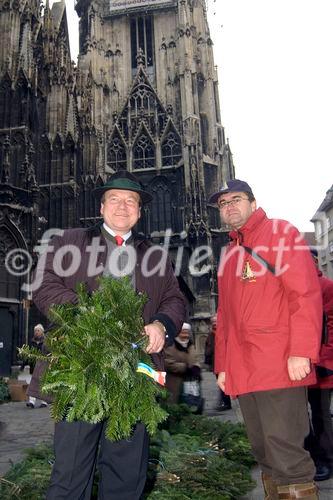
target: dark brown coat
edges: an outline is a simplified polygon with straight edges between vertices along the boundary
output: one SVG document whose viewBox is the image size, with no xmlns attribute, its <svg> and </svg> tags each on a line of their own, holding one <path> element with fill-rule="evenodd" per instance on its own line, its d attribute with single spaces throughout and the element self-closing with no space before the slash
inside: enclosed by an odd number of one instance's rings
<svg viewBox="0 0 333 500">
<path fill-rule="evenodd" d="M 33 295 L 34 302 L 40 311 L 47 316 L 50 306 L 54 304 L 73 303 L 77 301 L 76 287 L 80 283 L 85 283 L 89 292 L 94 291 L 98 285 L 96 280 L 103 272 L 107 256 L 107 247 L 98 225 L 88 229 L 78 229 L 66 230 L 62 236 L 56 236 L 51 240 L 46 254 L 41 255 L 35 274 L 35 279 L 41 280 L 41 285 Z M 159 319 L 164 325 L 167 332 L 167 344 L 172 344 L 174 338 L 180 330 L 185 317 L 185 300 L 179 289 L 177 280 L 173 272 L 170 260 L 167 257 L 164 275 L 159 276 L 159 270 L 149 277 L 145 277 L 141 271 L 142 261 L 146 253 L 152 246 L 148 241 L 141 237 L 134 235 L 134 246 L 137 252 L 137 261 L 135 271 L 135 282 L 137 292 L 144 292 L 149 298 L 144 308 L 143 315 L 145 325 Z M 67 245 L 74 245 L 81 252 L 81 261 L 75 273 L 67 277 L 59 277 L 54 269 L 54 257 L 57 251 Z M 101 250 L 95 254 L 98 273 L 93 276 L 88 276 L 88 270 L 90 254 L 89 249 L 95 237 L 95 243 L 99 244 Z M 29 395 L 39 397 L 39 378 L 43 370 L 37 363 L 28 391 Z M 153 270 L 161 257 L 161 248 L 156 246 L 156 251 L 152 252 L 148 262 L 148 269 Z M 152 355 L 153 362 L 158 369 L 164 369 L 163 353 Z M 72 257 L 71 253 L 65 253 L 62 260 L 62 269 L 69 269 L 72 263 Z"/>
<path fill-rule="evenodd" d="M 191 343 L 187 349 L 182 348 L 176 341 L 173 345 L 169 346 L 165 349 L 165 366 L 167 374 L 166 377 L 166 386 L 169 392 L 168 402 L 174 404 L 180 403 L 179 402 L 182 390 L 183 380 L 184 382 L 188 369 L 195 365 L 199 365 L 196 362 L 196 355 L 194 346 Z"/>
</svg>

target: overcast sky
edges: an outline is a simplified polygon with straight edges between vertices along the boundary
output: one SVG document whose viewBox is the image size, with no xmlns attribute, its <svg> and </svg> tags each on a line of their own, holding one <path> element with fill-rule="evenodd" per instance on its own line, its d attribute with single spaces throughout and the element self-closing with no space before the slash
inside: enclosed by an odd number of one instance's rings
<svg viewBox="0 0 333 500">
<path fill-rule="evenodd" d="M 222 120 L 233 154 L 237 177 L 246 180 L 251 185 L 260 206 L 264 208 L 269 216 L 287 219 L 293 223 L 302 231 L 311 231 L 314 227 L 309 221 L 324 198 L 327 191 L 333 183 L 333 28 L 333 0 L 208 0 L 208 15 L 214 47 L 215 59 L 219 74 Z M 77 17 L 74 11 L 74 0 L 66 0 L 71 44 L 72 58 L 76 60 L 78 41 Z"/>
</svg>

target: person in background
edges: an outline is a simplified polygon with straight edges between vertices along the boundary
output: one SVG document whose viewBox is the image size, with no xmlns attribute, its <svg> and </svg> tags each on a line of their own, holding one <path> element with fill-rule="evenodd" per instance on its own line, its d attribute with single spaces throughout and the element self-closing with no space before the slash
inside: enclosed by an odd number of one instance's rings
<svg viewBox="0 0 333 500">
<path fill-rule="evenodd" d="M 166 388 L 168 389 L 169 393 L 168 403 L 177 404 L 181 402 L 181 398 L 183 386 L 183 382 L 188 378 L 197 379 L 199 380 L 200 376 L 200 365 L 197 363 L 195 350 L 191 336 L 191 325 L 188 323 L 183 323 L 181 331 L 175 339 L 173 344 L 165 349 Z"/>
<path fill-rule="evenodd" d="M 307 387 L 316 382 L 316 374 L 312 364 L 318 362 L 322 322 L 322 301 L 320 285 L 308 246 L 296 228 L 286 221 L 268 218 L 263 210 L 257 207 L 256 199 L 250 186 L 242 180 L 232 179 L 223 184 L 218 192 L 211 196 L 209 202 L 218 204 L 221 220 L 231 228 L 229 245 L 221 255 L 218 277 L 218 309 L 215 351 L 215 371 L 218 375 L 218 386 L 228 394 L 238 398 L 253 453 L 261 469 L 266 499 L 295 499 L 318 500 L 317 488 L 314 482 L 315 467 L 310 455 L 304 448 L 304 440 L 309 431 Z M 296 200 L 298 186 L 294 186 Z"/>
<path fill-rule="evenodd" d="M 216 328 L 217 318 L 216 314 L 211 317 L 210 324 L 210 331 L 207 337 L 205 347 L 205 363 L 209 366 L 211 371 L 214 371 L 214 363 L 215 341 Z M 231 402 L 231 398 L 227 395 L 218 387 L 218 399 L 215 408 L 218 411 L 224 411 L 232 409 Z"/>
<path fill-rule="evenodd" d="M 32 347 L 40 351 L 42 351 L 44 341 L 45 337 L 44 332 L 44 328 L 42 324 L 37 324 L 34 328 L 34 333 L 33 337 L 31 341 L 31 347 Z M 37 403 L 41 407 L 47 407 L 48 403 L 45 401 L 31 395 L 29 395 L 28 401 L 25 405 L 33 410 L 36 406 Z M 32 371 L 34 367 L 30 367 L 31 372 Z M 29 388 L 28 390 L 28 395 L 29 393 Z"/>
<path fill-rule="evenodd" d="M 315 481 L 322 481 L 330 478 L 333 470 L 333 429 L 330 411 L 331 395 L 331 390 L 333 387 L 333 281 L 325 277 L 319 269 L 318 264 L 318 253 L 316 249 L 311 249 L 312 254 L 319 278 L 322 292 L 324 314 L 323 319 L 322 344 L 320 350 L 319 361 L 316 367 L 317 377 L 317 384 L 309 387 L 308 397 L 311 410 L 310 433 L 305 442 L 305 448 L 308 449 L 314 461 L 316 468 Z"/>
</svg>

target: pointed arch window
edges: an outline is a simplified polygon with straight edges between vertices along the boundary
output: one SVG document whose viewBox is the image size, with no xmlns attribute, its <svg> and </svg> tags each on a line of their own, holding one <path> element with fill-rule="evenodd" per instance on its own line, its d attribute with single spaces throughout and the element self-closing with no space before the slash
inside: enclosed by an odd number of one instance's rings
<svg viewBox="0 0 333 500">
<path fill-rule="evenodd" d="M 62 194 L 60 190 L 56 189 L 57 190 L 54 190 L 51 196 L 50 217 L 50 223 L 51 221 L 50 227 L 61 228 L 62 228 L 63 218 L 63 217 Z"/>
<path fill-rule="evenodd" d="M 39 157 L 38 168 L 37 173 L 40 184 L 50 184 L 50 168 L 51 164 L 50 159 L 51 154 L 50 153 L 50 144 L 47 138 L 45 136 L 41 142 L 39 152 Z"/>
<path fill-rule="evenodd" d="M 93 128 L 86 127 L 83 134 L 83 145 L 85 153 L 83 160 L 83 172 L 86 174 L 94 174 L 99 161 L 98 156 L 99 156 L 98 145 L 98 141 L 95 129 Z"/>
<path fill-rule="evenodd" d="M 13 251 L 18 248 L 18 243 L 12 233 L 5 225 L 0 228 L 0 296 L 2 297 L 20 299 L 22 294 L 21 289 L 20 282 L 20 278 L 16 276 L 9 272 L 8 268 L 5 264 L 6 258 L 11 250 Z"/>
<path fill-rule="evenodd" d="M 20 126 L 25 125 L 28 117 L 28 107 L 29 93 L 28 84 L 25 77 L 21 74 L 20 74 L 16 84 L 15 89 L 13 93 L 12 108 L 12 115 L 11 126 Z"/>
<path fill-rule="evenodd" d="M 127 170 L 127 160 L 126 149 L 118 131 L 116 131 L 113 135 L 109 144 L 107 148 L 107 162 L 110 167 L 115 171 L 122 170 Z"/>
<path fill-rule="evenodd" d="M 151 231 L 164 231 L 167 229 L 172 227 L 172 216 L 171 195 L 170 190 L 166 182 L 160 179 L 157 184 L 156 182 L 151 189 L 153 195 L 151 215 Z"/>
<path fill-rule="evenodd" d="M 48 188 L 42 188 L 41 191 L 40 203 L 40 207 L 39 209 L 41 214 L 47 219 L 48 223 L 50 222 L 50 200 Z M 51 227 L 50 224 L 49 227 Z"/>
<path fill-rule="evenodd" d="M 140 169 L 155 168 L 155 147 L 152 141 L 146 133 L 142 132 L 138 137 L 134 145 L 133 149 L 134 165 L 134 169 Z"/>
<path fill-rule="evenodd" d="M 75 222 L 73 219 L 73 210 L 70 209 L 73 205 L 73 200 L 69 194 L 66 194 L 62 199 L 62 213 L 63 211 L 62 228 L 64 229 L 73 227 L 74 224 L 75 226 Z"/>
<path fill-rule="evenodd" d="M 130 101 L 131 110 L 131 114 L 134 116 L 142 115 L 150 114 L 154 113 L 155 101 L 154 97 L 150 91 L 149 87 L 142 85 L 136 88 L 135 92 L 133 92 Z"/>
<path fill-rule="evenodd" d="M 4 78 L 0 85 L 0 128 L 10 127 L 10 122 L 11 100 L 11 83 L 9 78 Z"/>
<path fill-rule="evenodd" d="M 138 63 L 137 59 L 139 52 L 140 52 L 144 59 L 144 63 L 147 69 L 148 76 L 153 76 L 154 68 L 154 56 L 153 33 L 153 21 L 152 16 L 139 16 L 131 19 L 131 51 L 132 73 L 135 74 Z"/>
<path fill-rule="evenodd" d="M 54 183 L 61 183 L 62 181 L 62 172 L 63 152 L 62 143 L 60 138 L 61 137 L 57 136 L 53 144 L 52 158 L 51 163 L 51 182 Z"/>
<path fill-rule="evenodd" d="M 11 168 L 10 175 L 12 183 L 18 185 L 19 183 L 19 174 L 20 168 L 25 158 L 25 140 L 24 135 L 20 133 L 15 134 L 11 141 Z"/>
<path fill-rule="evenodd" d="M 145 83 L 141 81 L 133 90 L 129 102 L 129 106 L 131 126 L 133 134 L 135 134 L 144 118 L 147 126 L 149 129 L 151 134 L 155 135 L 156 131 L 162 126 L 164 120 L 159 118 L 165 114 L 159 105 L 155 96 L 151 88 Z M 126 121 L 128 120 L 128 116 L 126 116 Z M 157 112 L 157 118 L 156 115 L 156 110 Z"/>
<path fill-rule="evenodd" d="M 81 186 L 81 192 L 79 204 L 79 211 L 81 220 L 93 220 L 98 219 L 99 215 L 100 204 L 97 198 L 93 194 L 93 190 L 97 187 L 101 187 L 102 183 L 95 184 L 91 178 L 88 178 Z"/>
<path fill-rule="evenodd" d="M 181 143 L 180 139 L 178 135 L 175 131 L 171 129 L 166 135 L 163 141 L 162 146 L 162 166 L 164 167 L 171 166 L 175 166 L 179 162 L 182 157 L 182 152 Z"/>
<path fill-rule="evenodd" d="M 63 182 L 67 182 L 72 173 L 73 167 L 71 166 L 74 161 L 74 156 L 75 146 L 71 136 L 68 136 L 65 143 L 63 162 L 63 169 L 62 174 Z"/>
<path fill-rule="evenodd" d="M 204 154 L 209 154 L 208 148 L 209 138 L 209 122 L 206 113 L 200 113 L 200 119 L 201 135 L 202 149 Z"/>
<path fill-rule="evenodd" d="M 144 70 L 140 68 L 137 75 L 129 97 L 117 121 L 122 137 L 125 141 L 134 141 L 143 122 L 146 128 L 149 132 L 150 136 L 154 138 L 158 135 L 160 136 L 165 129 L 168 119 L 168 115 L 165 109 L 159 100 L 157 94 L 148 80 Z"/>
<path fill-rule="evenodd" d="M 86 190 L 84 184 L 81 184 L 80 187 L 81 187 L 80 191 L 79 204 L 79 214 L 80 220 L 84 219 L 87 217 L 86 206 Z"/>
</svg>

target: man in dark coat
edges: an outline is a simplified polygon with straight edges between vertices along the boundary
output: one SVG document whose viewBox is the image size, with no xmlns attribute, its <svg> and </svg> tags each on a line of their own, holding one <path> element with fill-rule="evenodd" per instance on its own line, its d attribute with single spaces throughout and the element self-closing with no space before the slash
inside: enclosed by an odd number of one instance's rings
<svg viewBox="0 0 333 500">
<path fill-rule="evenodd" d="M 51 305 L 77 301 L 76 286 L 83 281 L 91 293 L 97 286 L 96 278 L 101 275 L 118 277 L 123 274 L 127 274 L 137 292 L 144 292 L 149 298 L 142 313 L 145 323 L 144 332 L 149 338 L 147 352 L 151 355 L 157 369 L 163 369 L 163 358 L 162 351 L 165 345 L 170 343 L 180 330 L 185 317 L 185 303 L 167 256 L 161 247 L 153 247 L 144 239 L 135 234 L 132 229 L 140 217 L 141 205 L 151 201 L 151 195 L 143 190 L 137 178 L 127 171 L 120 171 L 112 176 L 105 185 L 95 190 L 95 194 L 101 198 L 101 214 L 105 223 L 86 229 L 75 229 L 63 231 L 52 239 L 49 246 L 41 256 L 36 270 L 34 288 L 40 285 L 34 294 L 34 302 L 43 314 L 47 314 Z M 111 500 L 136 500 L 140 498 L 145 484 L 148 461 L 148 438 L 145 426 L 141 423 L 137 424 L 130 440 L 111 442 L 104 437 L 104 423 L 94 424 L 79 421 L 70 423 L 64 421 L 56 423 L 54 436 L 55 458 L 50 485 L 47 495 L 47 500 L 90 500 L 96 458 L 98 454 L 99 486 L 99 498 Z M 119 255 L 120 246 L 129 248 Z M 130 260 L 135 254 L 135 262 Z"/>
<path fill-rule="evenodd" d="M 172 404 L 177 404 L 181 402 L 181 398 L 184 381 L 189 378 L 193 379 L 200 380 L 200 364 L 197 362 L 195 348 L 191 336 L 191 325 L 188 323 L 184 323 L 180 332 L 173 344 L 165 349 L 166 386 L 169 392 L 168 402 Z"/>
</svg>

